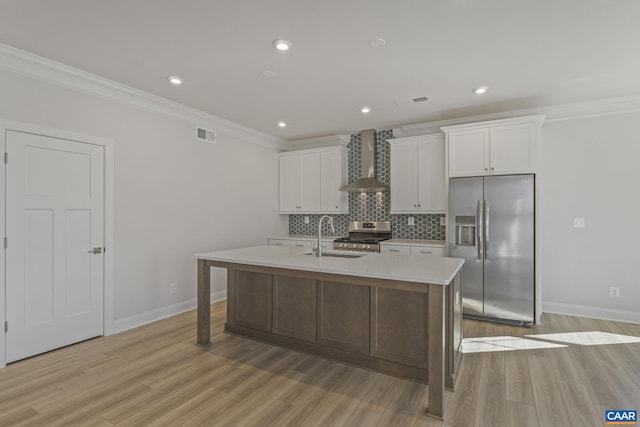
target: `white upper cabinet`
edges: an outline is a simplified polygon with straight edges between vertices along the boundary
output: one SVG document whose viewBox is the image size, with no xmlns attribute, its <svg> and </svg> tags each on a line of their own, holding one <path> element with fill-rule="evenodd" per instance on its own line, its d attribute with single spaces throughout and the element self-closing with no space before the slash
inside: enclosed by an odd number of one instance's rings
<svg viewBox="0 0 640 427">
<path fill-rule="evenodd" d="M 483 129 L 455 131 L 448 134 L 449 160 L 449 176 L 475 176 L 488 174 L 489 168 L 489 128 Z"/>
<path fill-rule="evenodd" d="M 391 211 L 417 211 L 417 163 L 416 159 L 417 147 L 417 140 L 413 139 L 412 141 L 390 144 L 390 187 Z"/>
<path fill-rule="evenodd" d="M 347 149 L 338 149 L 331 151 L 325 151 L 320 153 L 321 157 L 320 184 L 321 208 L 321 212 L 348 212 L 348 192 L 340 191 L 341 187 L 347 184 L 348 176 Z"/>
<path fill-rule="evenodd" d="M 442 134 L 433 135 L 390 139 L 390 185 L 391 213 L 443 213 L 446 209 L 445 178 L 445 143 Z"/>
<path fill-rule="evenodd" d="M 329 147 L 321 149 L 303 150 L 281 153 L 279 161 L 279 207 L 280 213 L 301 213 L 348 212 L 348 207 L 347 193 L 340 192 L 339 188 L 347 182 L 347 149 L 343 147 Z"/>
<path fill-rule="evenodd" d="M 447 203 L 445 183 L 446 179 L 445 172 L 445 143 L 443 135 L 438 135 L 418 138 L 417 152 L 418 190 L 417 188 L 419 210 L 424 212 L 443 213 L 446 211 Z"/>
<path fill-rule="evenodd" d="M 299 196 L 300 186 L 298 178 L 300 167 L 300 161 L 299 157 L 291 156 L 280 156 L 279 161 L 279 210 L 282 212 L 294 212 L 299 210 L 300 203 Z"/>
<path fill-rule="evenodd" d="M 292 155 L 280 155 L 280 162 L 279 186 L 280 202 L 280 212 L 287 213 L 293 213 L 311 211 L 316 211 L 320 209 L 320 157 L 319 153 L 310 153 L 312 154 Z"/>
<path fill-rule="evenodd" d="M 441 129 L 447 134 L 448 160 L 448 176 L 453 177 L 516 174 L 523 173 L 535 173 L 535 166 L 536 146 L 544 116 L 538 115 L 511 119 L 444 127 Z"/>
</svg>

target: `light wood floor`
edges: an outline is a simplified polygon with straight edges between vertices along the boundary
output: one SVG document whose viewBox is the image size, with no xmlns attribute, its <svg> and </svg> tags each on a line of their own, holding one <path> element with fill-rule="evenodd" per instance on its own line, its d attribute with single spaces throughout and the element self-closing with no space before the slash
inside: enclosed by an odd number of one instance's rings
<svg viewBox="0 0 640 427">
<path fill-rule="evenodd" d="M 205 349 L 195 346 L 195 310 L 110 337 L 98 338 L 9 365 L 0 371 L 0 426 L 30 425 L 133 426 L 241 426 L 394 426 L 604 426 L 604 409 L 640 409 L 640 343 L 597 345 L 569 344 L 565 347 L 509 351 L 466 353 L 455 393 L 447 393 L 447 411 L 444 424 L 425 418 L 422 414 L 427 402 L 426 386 L 315 357 L 286 350 L 222 333 L 226 305 L 219 303 L 212 305 L 212 345 Z M 640 337 L 640 325 L 635 325 L 548 314 L 543 316 L 543 325 L 531 329 L 465 320 L 465 335 L 469 337 L 522 336 L 577 331 L 594 331 Z M 548 343 L 552 341 L 535 339 L 535 343 Z"/>
</svg>

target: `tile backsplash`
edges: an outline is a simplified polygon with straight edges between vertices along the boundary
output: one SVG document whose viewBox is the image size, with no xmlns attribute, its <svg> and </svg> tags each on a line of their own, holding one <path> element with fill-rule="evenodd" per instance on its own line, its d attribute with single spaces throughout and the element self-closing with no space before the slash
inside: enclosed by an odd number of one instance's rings
<svg viewBox="0 0 640 427">
<path fill-rule="evenodd" d="M 445 226 L 440 225 L 441 214 L 390 214 L 390 198 L 388 192 L 380 193 L 368 192 L 364 193 L 352 192 L 349 195 L 349 214 L 332 215 L 336 232 L 336 235 L 347 235 L 349 221 L 392 221 L 392 237 L 398 239 L 412 239 L 445 240 Z M 393 138 L 392 130 L 382 130 L 376 132 L 376 177 L 380 182 L 389 185 L 390 181 L 390 146 L 386 140 Z M 289 218 L 289 235 L 317 235 L 317 226 L 321 215 L 291 214 Z M 348 182 L 352 182 L 359 178 L 361 173 L 360 150 L 361 139 L 360 134 L 353 134 L 347 146 L 349 150 L 348 167 Z M 323 235 L 331 235 L 329 223 L 325 221 L 323 228 Z M 409 227 L 408 222 L 409 215 L 414 217 L 414 225 Z M 304 223 L 305 217 L 309 217 L 309 224 Z"/>
</svg>

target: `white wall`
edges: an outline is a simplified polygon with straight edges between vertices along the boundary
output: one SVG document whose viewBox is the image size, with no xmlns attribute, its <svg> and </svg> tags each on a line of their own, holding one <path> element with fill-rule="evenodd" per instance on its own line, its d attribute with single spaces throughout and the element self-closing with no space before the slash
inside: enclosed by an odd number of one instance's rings
<svg viewBox="0 0 640 427">
<path fill-rule="evenodd" d="M 618 115 L 547 123 L 543 125 L 540 153 L 539 180 L 541 195 L 539 206 L 541 255 L 543 311 L 640 322 L 640 112 Z M 573 217 L 586 218 L 586 229 L 573 228 Z M 620 298 L 609 298 L 610 286 L 620 287 Z"/>
<path fill-rule="evenodd" d="M 192 255 L 198 252 L 266 243 L 267 235 L 287 233 L 283 219 L 278 215 L 277 150 L 245 142 L 240 138 L 219 132 L 217 144 L 213 145 L 194 139 L 196 124 L 131 107 L 125 104 L 63 88 L 59 86 L 0 70 L 0 118 L 113 139 L 115 164 L 115 224 L 114 228 L 115 248 L 114 297 L 116 330 L 126 328 L 194 306 L 196 291 L 196 262 Z M 225 275 L 215 272 L 212 292 L 224 297 Z M 168 288 L 171 282 L 178 282 L 178 293 L 171 295 Z"/>
</svg>

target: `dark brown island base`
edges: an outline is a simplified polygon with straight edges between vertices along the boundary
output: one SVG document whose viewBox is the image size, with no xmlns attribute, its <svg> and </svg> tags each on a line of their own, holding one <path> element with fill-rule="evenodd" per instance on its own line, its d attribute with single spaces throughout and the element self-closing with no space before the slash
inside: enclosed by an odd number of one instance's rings
<svg viewBox="0 0 640 427">
<path fill-rule="evenodd" d="M 414 257 L 396 254 L 373 254 L 351 259 L 327 257 L 319 259 L 312 255 L 296 253 L 294 248 L 265 246 L 198 254 L 198 310 L 197 343 L 204 346 L 210 343 L 210 267 L 226 268 L 228 272 L 226 332 L 313 354 L 427 384 L 429 400 L 426 414 L 442 420 L 445 408 L 444 388 L 453 390 L 461 358 L 462 326 L 461 296 L 463 260 L 449 258 Z"/>
</svg>

